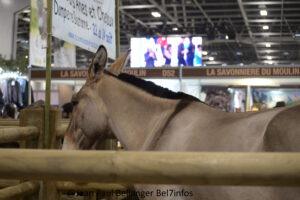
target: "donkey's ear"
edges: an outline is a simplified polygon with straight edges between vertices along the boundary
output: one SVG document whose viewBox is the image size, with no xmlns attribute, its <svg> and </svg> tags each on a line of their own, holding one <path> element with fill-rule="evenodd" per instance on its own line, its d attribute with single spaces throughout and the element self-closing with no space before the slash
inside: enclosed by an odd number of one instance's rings
<svg viewBox="0 0 300 200">
<path fill-rule="evenodd" d="M 106 49 L 102 44 L 98 49 L 95 55 L 89 68 L 89 78 L 91 79 L 95 79 L 99 78 L 100 75 L 103 71 L 106 65 L 107 61 L 107 51 Z"/>
<path fill-rule="evenodd" d="M 116 59 L 114 63 L 112 63 L 109 69 L 110 72 L 116 75 L 119 75 L 122 71 L 125 66 L 126 66 L 128 58 L 130 54 L 130 48 L 128 51 L 118 58 Z"/>
</svg>

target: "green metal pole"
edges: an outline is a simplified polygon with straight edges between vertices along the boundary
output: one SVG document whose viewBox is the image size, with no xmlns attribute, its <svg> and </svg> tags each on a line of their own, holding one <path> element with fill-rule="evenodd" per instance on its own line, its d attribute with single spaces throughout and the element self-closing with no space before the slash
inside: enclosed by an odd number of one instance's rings
<svg viewBox="0 0 300 200">
<path fill-rule="evenodd" d="M 115 26 L 116 34 L 116 57 L 118 57 L 120 53 L 120 29 L 119 14 L 119 10 L 120 0 L 116 0 L 115 6 L 116 5 L 115 19 L 116 25 L 115 23 L 116 28 Z"/>
<path fill-rule="evenodd" d="M 51 65 L 52 47 L 51 49 L 52 41 L 52 0 L 47 0 L 47 43 L 46 62 L 46 82 L 45 101 L 45 119 L 44 138 L 44 148 L 50 148 L 50 109 L 51 89 Z"/>
</svg>

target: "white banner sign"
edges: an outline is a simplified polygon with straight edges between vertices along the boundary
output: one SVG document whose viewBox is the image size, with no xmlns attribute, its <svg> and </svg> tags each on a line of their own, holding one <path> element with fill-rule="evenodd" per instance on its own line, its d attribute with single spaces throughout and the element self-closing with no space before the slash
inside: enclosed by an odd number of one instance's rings
<svg viewBox="0 0 300 200">
<path fill-rule="evenodd" d="M 46 8 L 47 4 L 46 0 L 31 0 L 31 10 L 30 31 L 30 49 L 29 47 L 30 53 L 29 55 L 30 59 L 30 65 L 33 66 L 45 67 L 46 65 L 46 56 L 47 34 L 47 17 Z"/>
<path fill-rule="evenodd" d="M 100 45 L 104 45 L 107 49 L 109 58 L 116 59 L 115 25 L 115 0 L 53 0 L 53 27 L 52 31 L 54 36 L 58 38 L 66 41 L 82 48 L 88 50 L 95 53 Z"/>
</svg>

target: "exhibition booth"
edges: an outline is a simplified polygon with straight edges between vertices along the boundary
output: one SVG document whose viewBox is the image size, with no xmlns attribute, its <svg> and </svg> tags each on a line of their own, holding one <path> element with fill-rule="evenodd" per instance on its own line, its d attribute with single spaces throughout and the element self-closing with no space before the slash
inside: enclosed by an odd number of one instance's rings
<svg viewBox="0 0 300 200">
<path fill-rule="evenodd" d="M 156 68 L 152 69 L 140 68 L 125 68 L 124 72 L 153 82 L 156 84 L 176 92 L 181 91 L 193 95 L 209 105 L 220 109 L 224 111 L 231 112 L 257 111 L 275 107 L 278 102 L 283 102 L 287 105 L 291 105 L 300 100 L 300 90 L 299 81 L 300 71 L 298 67 L 290 67 L 282 66 L 280 67 L 240 67 L 206 68 Z M 70 101 L 72 95 L 80 89 L 85 82 L 88 73 L 87 69 L 52 68 L 52 86 L 51 101 L 52 105 L 60 106 Z M 32 86 L 33 86 L 35 99 L 43 99 L 44 95 L 45 81 L 45 69 L 31 69 L 30 73 Z"/>
</svg>

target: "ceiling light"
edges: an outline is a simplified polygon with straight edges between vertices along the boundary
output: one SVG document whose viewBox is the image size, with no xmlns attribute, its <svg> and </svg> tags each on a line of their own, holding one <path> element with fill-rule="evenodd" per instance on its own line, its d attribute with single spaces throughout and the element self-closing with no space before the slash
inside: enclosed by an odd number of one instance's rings
<svg viewBox="0 0 300 200">
<path fill-rule="evenodd" d="M 268 48 L 272 46 L 271 45 L 270 43 L 266 43 L 266 47 Z"/>
<path fill-rule="evenodd" d="M 21 19 L 26 22 L 30 22 L 30 18 L 28 17 L 25 17 L 21 18 Z"/>
<path fill-rule="evenodd" d="M 266 61 L 266 63 L 272 65 L 273 63 L 273 61 Z"/>
<path fill-rule="evenodd" d="M 209 61 L 213 61 L 214 59 L 214 57 L 209 57 Z"/>
<path fill-rule="evenodd" d="M 206 56 L 207 54 L 208 56 L 208 52 L 206 51 L 202 51 L 202 55 Z"/>
<path fill-rule="evenodd" d="M 30 9 L 26 9 L 21 12 L 25 13 L 30 13 L 32 11 Z"/>
<path fill-rule="evenodd" d="M 269 30 L 269 26 L 268 25 L 264 25 L 263 28 L 263 30 Z"/>
<path fill-rule="evenodd" d="M 228 35 L 226 35 L 225 38 L 227 41 L 229 39 Z"/>
<path fill-rule="evenodd" d="M 151 15 L 156 18 L 162 17 L 160 16 L 162 15 L 158 12 L 151 12 Z"/>
<path fill-rule="evenodd" d="M 272 57 L 271 56 L 267 56 L 268 61 L 269 60 L 272 60 Z"/>
<path fill-rule="evenodd" d="M 260 10 L 260 15 L 263 16 L 267 16 L 268 14 L 267 10 Z"/>
<path fill-rule="evenodd" d="M 178 31 L 178 28 L 177 27 L 173 27 L 172 30 L 174 31 Z"/>
</svg>

